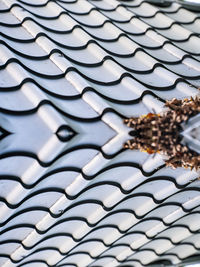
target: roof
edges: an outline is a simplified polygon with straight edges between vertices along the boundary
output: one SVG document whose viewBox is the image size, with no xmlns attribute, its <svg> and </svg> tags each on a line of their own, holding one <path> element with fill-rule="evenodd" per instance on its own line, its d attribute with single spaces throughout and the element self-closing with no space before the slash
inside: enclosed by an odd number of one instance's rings
<svg viewBox="0 0 200 267">
<path fill-rule="evenodd" d="M 96 266 L 145 266 L 156 262 L 176 264 L 192 256 L 199 255 L 200 182 L 196 179 L 199 175 L 195 170 L 191 171 L 183 168 L 172 169 L 165 166 L 163 159 L 159 154 L 151 155 L 138 151 L 123 150 L 123 144 L 128 138 L 130 129 L 122 123 L 124 118 L 162 111 L 165 101 L 174 98 L 183 99 L 199 94 L 200 64 L 199 36 L 200 30 L 200 13 L 189 10 L 176 1 L 166 6 L 152 4 L 142 0 L 119 1 L 115 0 L 17 0 L 0 0 L 0 133 L 0 227 L 0 263 L 1 267 L 24 266 Z"/>
</svg>

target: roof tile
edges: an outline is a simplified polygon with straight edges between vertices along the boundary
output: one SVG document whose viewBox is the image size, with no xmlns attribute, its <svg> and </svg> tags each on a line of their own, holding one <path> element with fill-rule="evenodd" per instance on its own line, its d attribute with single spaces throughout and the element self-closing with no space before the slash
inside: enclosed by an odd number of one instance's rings
<svg viewBox="0 0 200 267">
<path fill-rule="evenodd" d="M 191 12 L 177 3 L 171 3 L 168 7 L 153 5 L 149 1 L 85 0 L 58 0 L 54 1 L 40 0 L 0 0 L 1 28 L 0 43 L 0 87 L 1 133 L 5 130 L 12 133 L 3 138 L 1 134 L 0 173 L 1 186 L 5 189 L 0 193 L 1 205 L 1 218 L 0 263 L 3 267 L 20 265 L 27 266 L 89 266 L 143 266 L 157 261 L 168 260 L 175 264 L 198 251 L 199 203 L 200 205 L 198 173 L 194 170 L 164 168 L 164 161 L 162 155 L 151 155 L 138 151 L 129 151 L 122 148 L 125 141 L 129 138 L 129 128 L 123 124 L 123 118 L 162 111 L 166 99 L 188 97 L 197 95 L 199 79 L 199 13 Z"/>
</svg>

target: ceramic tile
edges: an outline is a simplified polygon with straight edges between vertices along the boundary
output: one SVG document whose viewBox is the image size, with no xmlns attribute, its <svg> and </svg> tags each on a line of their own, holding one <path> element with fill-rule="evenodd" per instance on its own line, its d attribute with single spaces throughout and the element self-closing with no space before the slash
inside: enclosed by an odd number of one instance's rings
<svg viewBox="0 0 200 267">
<path fill-rule="evenodd" d="M 153 72 L 148 74 L 142 74 L 143 78 L 142 77 L 143 83 L 144 84 L 148 87 L 148 86 L 153 88 L 154 87 L 161 88 L 168 87 L 172 86 L 175 82 L 177 78 L 176 75 L 175 75 L 171 73 L 165 69 L 160 67 L 156 67 Z M 140 74 L 134 74 L 133 76 L 141 81 Z M 161 81 L 160 79 L 159 81 L 158 76 L 163 78 Z"/>
<path fill-rule="evenodd" d="M 115 25 L 121 29 L 123 31 L 128 34 L 139 35 L 145 34 L 145 31 L 149 29 L 150 27 L 151 26 L 146 25 L 146 27 L 139 27 L 139 25 L 137 26 L 136 22 L 140 21 L 139 20 L 138 18 L 132 18 L 130 21 L 125 23 L 115 22 Z"/>
<path fill-rule="evenodd" d="M 0 85 L 2 89 L 6 88 L 15 87 L 19 84 L 15 79 L 10 72 L 11 72 L 10 70 L 14 64 L 9 64 L 6 69 L 4 69 L 0 70 L 1 78 L 1 80 Z M 22 81 L 21 79 L 20 83 Z"/>
<path fill-rule="evenodd" d="M 128 9 L 132 11 L 135 14 L 141 17 L 149 17 L 156 16 L 154 15 L 158 12 L 158 8 L 152 5 L 147 2 L 143 2 L 142 4 L 141 2 L 141 5 L 134 7 L 128 7 Z"/>
<path fill-rule="evenodd" d="M 31 43 L 23 42 L 17 42 L 13 40 L 11 40 L 2 36 L 1 37 L 0 41 L 1 40 L 5 43 L 6 43 L 9 49 L 14 51 L 14 53 L 18 54 L 18 53 L 25 57 L 40 58 L 47 56 L 47 54 L 44 50 L 40 48 L 36 42 L 29 42 Z"/>
<path fill-rule="evenodd" d="M 101 41 L 106 41 L 113 40 L 117 39 L 122 32 L 117 28 L 110 22 L 106 22 L 102 27 L 94 28 L 92 28 L 84 26 L 83 27 L 87 33 L 91 35 L 93 38 L 103 40 Z"/>
<path fill-rule="evenodd" d="M 6 4 L 2 2 L 0 4 L 0 10 L 2 13 L 7 11 L 8 8 Z"/>
<path fill-rule="evenodd" d="M 93 43 L 89 43 L 86 48 L 77 50 L 73 50 L 60 47 L 58 47 L 65 57 L 71 61 L 79 65 L 87 65 L 88 67 L 98 65 L 99 63 L 101 64 L 104 59 L 107 55 L 97 44 Z"/>
<path fill-rule="evenodd" d="M 170 29 L 157 30 L 157 32 L 158 32 L 165 37 L 173 41 L 181 41 L 185 40 L 189 38 L 191 34 L 191 32 L 185 29 L 179 25 L 175 24 L 173 24 L 170 28 Z"/>
<path fill-rule="evenodd" d="M 38 22 L 36 23 L 39 25 L 45 30 L 55 33 L 66 33 L 71 32 L 73 28 L 74 28 L 76 24 L 74 20 L 69 16 L 67 14 L 63 14 L 63 13 L 57 18 L 53 18 L 48 20 L 44 18 L 37 18 L 37 17 L 32 15 L 33 20 Z"/>
<path fill-rule="evenodd" d="M 177 74 L 184 77 L 190 78 L 194 77 L 198 77 L 200 74 L 199 70 L 195 68 L 194 69 L 191 65 L 187 64 L 184 64 L 184 60 L 182 64 L 176 64 L 176 67 L 173 66 L 175 65 L 167 65 L 166 63 L 167 68 Z"/>
<path fill-rule="evenodd" d="M 45 5 L 48 3 L 48 0 L 38 0 L 34 1 L 34 5 L 31 1 L 32 0 L 22 0 L 24 1 L 20 1 L 20 2 L 30 5 L 37 6 L 35 7 Z"/>
<path fill-rule="evenodd" d="M 190 23 L 194 21 L 197 17 L 195 14 L 195 13 L 192 12 L 183 8 L 180 8 L 177 12 L 173 13 L 168 13 L 167 16 L 168 16 L 178 23 L 182 23 L 185 24 Z M 183 25 L 185 26 L 187 25 Z"/>
<path fill-rule="evenodd" d="M 199 18 L 197 19 L 192 23 L 190 24 L 185 24 L 184 27 L 190 31 L 195 33 L 198 34 L 200 33 L 200 19 Z"/>
<path fill-rule="evenodd" d="M 136 50 L 136 49 L 140 47 L 135 43 L 129 39 L 125 36 L 121 36 L 118 40 L 109 42 L 102 41 L 98 41 L 98 44 L 108 53 L 112 55 L 121 56 L 119 57 L 123 56 L 132 55 Z"/>
<path fill-rule="evenodd" d="M 71 14 L 71 17 L 76 20 L 76 21 L 82 25 L 84 25 L 94 27 L 102 26 L 106 21 L 107 20 L 105 16 L 104 16 L 96 10 L 91 10 L 90 12 L 84 15 L 82 13 L 81 15 Z"/>
<path fill-rule="evenodd" d="M 148 34 L 151 30 L 147 31 L 144 35 L 138 35 L 130 36 L 130 38 L 140 46 L 144 48 L 157 49 L 161 48 L 163 45 L 165 41 L 164 39 L 158 40 L 155 39 L 148 35 Z"/>
<path fill-rule="evenodd" d="M 131 19 L 126 17 L 128 16 L 126 15 L 125 15 L 123 11 L 124 11 L 123 7 L 119 6 L 121 7 L 119 7 L 116 9 L 115 10 L 101 11 L 102 14 L 104 14 L 104 16 L 110 19 L 114 22 L 123 23 L 128 22 L 126 21 Z M 130 16 L 133 17 L 134 17 L 134 15 Z"/>
<path fill-rule="evenodd" d="M 12 14 L 8 11 L 6 12 L 1 13 L 1 20 L 0 25 L 6 26 L 6 25 L 10 26 L 8 25 L 20 25 L 20 21 Z"/>
<path fill-rule="evenodd" d="M 154 50 L 150 48 L 145 48 L 145 51 L 151 56 L 160 62 L 167 63 L 173 63 L 175 64 L 180 62 L 181 60 L 181 59 L 178 54 L 177 56 L 175 53 L 171 53 L 165 49 L 165 46 L 167 46 L 167 44 L 162 47 Z M 184 54 L 182 51 L 182 56 L 183 58 Z"/>
<path fill-rule="evenodd" d="M 137 0 L 135 1 L 131 0 L 131 1 L 126 2 L 128 1 L 120 1 L 122 5 L 123 3 L 123 6 L 128 7 L 136 7 L 141 5 L 142 3 L 142 1 L 141 0 Z"/>
<path fill-rule="evenodd" d="M 50 18 L 54 18 L 58 16 L 59 16 L 60 12 L 62 12 L 62 8 L 54 2 L 50 1 L 48 1 L 45 5 L 41 5 L 37 6 L 31 5 L 21 1 L 20 6 L 22 8 L 22 12 L 24 10 L 29 12 L 33 14 L 34 15 L 38 16 L 45 19 L 45 18 L 49 19 Z"/>
<path fill-rule="evenodd" d="M 152 262 L 156 259 L 157 259 L 157 254 L 156 256 L 155 252 L 151 251 L 147 251 L 149 250 L 145 251 L 138 252 L 135 254 L 133 254 L 132 258 L 130 255 L 129 259 L 134 259 L 133 262 L 135 261 L 139 261 L 142 265 L 146 265 Z M 146 254 L 146 258 L 145 256 Z"/>
<path fill-rule="evenodd" d="M 173 21 L 172 19 L 161 13 L 157 13 L 156 15 L 150 18 L 143 18 L 141 19 L 149 25 L 157 29 L 163 29 L 168 28 L 172 25 Z"/>
<path fill-rule="evenodd" d="M 184 244 L 186 245 L 177 245 L 176 248 L 172 249 L 168 251 L 169 254 L 173 254 L 172 253 L 177 255 L 179 259 L 183 259 L 190 256 L 198 251 L 193 247 L 194 246 L 187 244 L 189 245 Z"/>
<path fill-rule="evenodd" d="M 192 36 L 186 41 L 182 41 L 184 42 L 176 43 L 174 40 L 174 44 L 180 48 L 188 53 L 194 54 L 195 55 L 199 55 L 199 40 L 200 40 L 198 36 Z"/>
<path fill-rule="evenodd" d="M 156 240 L 152 240 L 152 242 L 148 242 L 150 243 L 145 245 L 142 247 L 142 249 L 146 249 L 153 250 L 159 255 L 164 253 L 172 247 L 173 247 L 173 244 L 168 240 L 162 239 L 158 240 L 160 239 Z"/>
<path fill-rule="evenodd" d="M 27 41 L 32 40 L 32 37 L 22 26 L 12 27 L 9 28 L 5 26 L 0 26 L 1 32 L 2 34 L 7 36 L 8 38 L 16 40 L 16 39 L 23 42 L 23 41 Z"/>
<path fill-rule="evenodd" d="M 111 4 L 110 5 L 108 1 L 99 1 L 89 0 L 89 3 L 93 4 L 92 5 L 100 10 L 105 11 L 110 11 L 114 10 L 114 8 Z"/>
<path fill-rule="evenodd" d="M 78 1 L 69 3 L 69 2 L 66 3 L 62 1 L 58 1 L 59 5 L 60 6 L 66 10 L 66 11 L 76 14 L 81 14 L 79 15 L 86 14 L 87 14 L 94 8 L 92 4 L 91 5 L 88 1 L 84 0 L 79 1 L 81 0 Z"/>
<path fill-rule="evenodd" d="M 81 75 L 90 81 L 101 84 L 117 83 L 123 73 L 123 69 L 119 66 L 113 61 L 109 59 L 107 60 L 105 60 L 101 65 L 97 67 L 95 66 L 92 68 L 87 68 L 84 66 L 80 66 L 79 69 Z"/>
<path fill-rule="evenodd" d="M 65 32 L 61 33 L 55 33 L 50 31 L 44 30 L 43 30 L 44 32 L 48 37 L 50 39 L 57 45 L 58 45 L 64 48 L 75 49 L 80 49 L 84 48 L 87 44 L 89 42 L 90 38 L 86 32 L 79 28 L 74 28 L 72 32 L 66 33 Z"/>
</svg>

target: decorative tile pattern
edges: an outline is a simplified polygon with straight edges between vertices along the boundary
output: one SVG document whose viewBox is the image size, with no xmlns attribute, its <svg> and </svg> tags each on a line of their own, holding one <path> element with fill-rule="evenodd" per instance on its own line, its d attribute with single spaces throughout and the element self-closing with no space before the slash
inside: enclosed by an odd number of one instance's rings
<svg viewBox="0 0 200 267">
<path fill-rule="evenodd" d="M 174 264 L 199 253 L 199 207 L 200 203 L 198 173 L 180 168 L 174 170 L 166 167 L 161 156 L 145 154 L 139 151 L 127 151 L 121 148 L 128 137 L 129 129 L 123 123 L 124 118 L 163 110 L 165 101 L 174 97 L 181 99 L 198 95 L 200 74 L 199 25 L 200 13 L 190 11 L 176 2 L 166 6 L 157 6 L 142 0 L 119 1 L 114 0 L 0 0 L 0 177 L 0 267 L 27 266 L 96 266 L 143 266 L 157 262 L 169 261 Z"/>
</svg>

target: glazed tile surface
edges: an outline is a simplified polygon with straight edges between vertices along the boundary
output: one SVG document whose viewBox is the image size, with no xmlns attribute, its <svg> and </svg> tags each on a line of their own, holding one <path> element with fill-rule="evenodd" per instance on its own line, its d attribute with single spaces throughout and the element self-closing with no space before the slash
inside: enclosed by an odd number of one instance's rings
<svg viewBox="0 0 200 267">
<path fill-rule="evenodd" d="M 0 267 L 28 266 L 33 267 L 60 266 L 106 266 L 144 266 L 167 261 L 176 264 L 194 255 L 199 255 L 200 204 L 198 172 L 179 168 L 174 170 L 166 167 L 161 155 L 151 155 L 138 151 L 129 151 L 122 148 L 124 143 L 129 137 L 129 129 L 122 123 L 125 117 L 138 116 L 151 112 L 161 112 L 166 99 L 179 98 L 188 98 L 199 94 L 200 68 L 200 13 L 189 10 L 177 3 L 165 7 L 152 4 L 148 1 L 140 0 L 120 1 L 114 0 L 0 0 L 0 254 Z"/>
</svg>

